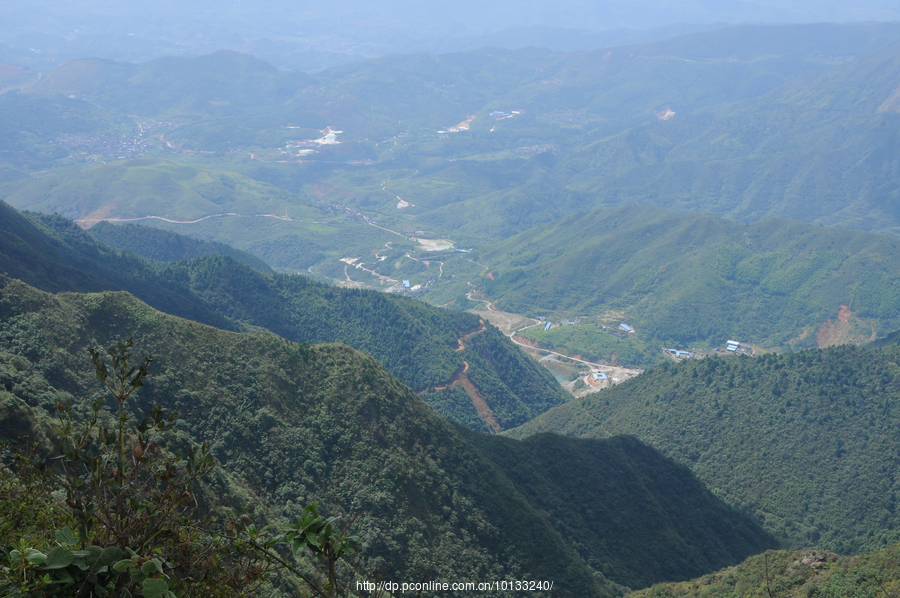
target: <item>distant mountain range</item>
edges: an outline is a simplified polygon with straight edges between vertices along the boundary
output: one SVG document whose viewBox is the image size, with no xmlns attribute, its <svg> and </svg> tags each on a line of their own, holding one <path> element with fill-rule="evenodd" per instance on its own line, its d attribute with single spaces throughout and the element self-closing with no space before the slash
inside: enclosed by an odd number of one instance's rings
<svg viewBox="0 0 900 598">
<path fill-rule="evenodd" d="M 715 343 L 734 335 L 769 348 L 817 346 L 894 330 L 895 250 L 888 239 L 813 229 L 771 219 L 783 218 L 886 234 L 900 231 L 893 146 L 900 129 L 895 98 L 900 79 L 897 24 L 733 26 L 632 46 L 569 54 L 537 49 L 390 56 L 312 74 L 282 72 L 257 58 L 226 51 L 195 58 L 163 58 L 139 65 L 88 59 L 63 64 L 23 92 L 0 95 L 0 129 L 7 131 L 0 194 L 18 208 L 60 213 L 87 226 L 103 219 L 136 221 L 235 246 L 282 272 L 303 272 L 328 282 L 394 290 L 456 309 L 472 308 L 471 290 L 531 315 L 596 316 L 612 308 L 640 321 L 644 342 Z M 653 211 L 622 213 L 630 228 L 612 234 L 601 215 L 573 216 L 601 208 L 659 206 L 680 217 L 690 241 L 671 235 L 642 248 L 630 223 L 658 218 Z M 700 212 L 749 224 L 760 235 L 753 248 L 737 237 L 749 231 L 692 215 Z M 816 334 L 841 312 L 845 304 L 854 316 L 848 334 Z M 771 279 L 784 267 L 796 281 Z M 615 239 L 617 256 L 599 249 Z M 744 248 L 726 257 L 731 240 Z M 654 362 L 644 347 L 640 365 Z M 617 268 L 612 278 L 596 264 Z"/>
<path fill-rule="evenodd" d="M 551 5 L 536 1 L 514 3 L 434 2 L 425 6 L 406 0 L 393 0 L 375 4 L 358 0 L 344 0 L 339 3 L 310 1 L 299 12 L 276 0 L 224 6 L 203 0 L 186 5 L 165 0 L 151 6 L 131 5 L 115 6 L 93 0 L 79 0 L 62 6 L 43 0 L 30 5 L 31 11 L 8 7 L 0 32 L 0 59 L 18 61 L 37 67 L 85 56 L 142 62 L 167 54 L 199 54 L 224 49 L 252 53 L 282 68 L 313 71 L 387 54 L 470 50 L 487 46 L 517 49 L 531 45 L 559 51 L 586 50 L 654 40 L 731 23 L 795 23 L 899 21 L 900 11 L 890 2 L 871 0 L 850 5 L 834 1 L 812 3 L 806 0 L 777 3 L 724 1 L 712 4 L 673 2 L 669 0 L 643 0 L 625 4 L 611 1 L 589 3 L 567 1 Z"/>
</svg>

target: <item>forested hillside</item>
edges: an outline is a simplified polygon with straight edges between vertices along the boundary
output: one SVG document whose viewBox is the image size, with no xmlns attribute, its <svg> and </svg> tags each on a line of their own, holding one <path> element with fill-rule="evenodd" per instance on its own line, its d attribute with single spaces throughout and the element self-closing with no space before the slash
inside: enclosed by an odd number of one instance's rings
<svg viewBox="0 0 900 598">
<path fill-rule="evenodd" d="M 147 259 L 164 264 L 192 259 L 209 255 L 218 255 L 230 257 L 258 271 L 269 274 L 275 273 L 263 260 L 225 244 L 198 240 L 192 238 L 146 226 L 126 224 L 117 226 L 106 222 L 101 222 L 89 229 L 89 234 L 103 243 L 124 251 L 129 251 Z"/>
<path fill-rule="evenodd" d="M 489 324 L 484 324 L 472 314 L 442 310 L 414 300 L 366 290 L 343 289 L 314 282 L 303 276 L 270 276 L 225 256 L 210 256 L 172 264 L 162 271 L 131 253 L 116 252 L 61 216 L 22 215 L 5 204 L 0 205 L 7 217 L 0 222 L 0 270 L 47 291 L 97 292 L 103 290 L 125 290 L 163 310 L 225 329 L 267 330 L 295 342 L 343 342 L 369 354 L 443 414 L 474 429 L 496 431 L 513 427 L 570 398 L 553 377 Z M 137 235 L 123 244 L 151 257 L 159 254 L 149 246 L 159 237 L 178 247 L 198 247 L 200 243 L 161 231 L 151 231 L 146 240 Z M 462 370 L 475 387 L 461 394 L 460 389 L 434 390 L 449 385 Z M 468 340 L 459 345 L 461 337 L 468 335 Z"/>
<path fill-rule="evenodd" d="M 852 345 L 780 355 L 770 354 L 759 357 L 714 357 L 662 365 L 626 383 L 553 409 L 510 433 L 516 438 L 551 431 L 577 437 L 604 438 L 611 435 L 631 434 L 688 466 L 725 501 L 752 510 L 774 534 L 787 538 L 794 548 L 813 545 L 847 554 L 884 547 L 898 541 L 897 489 L 898 469 L 898 401 L 900 397 L 900 346 L 894 343 L 880 348 L 858 348 Z"/>
<path fill-rule="evenodd" d="M 305 503 L 317 499 L 325 513 L 360 512 L 355 524 L 393 575 L 418 580 L 426 573 L 433 579 L 554 579 L 554 593 L 561 596 L 612 596 L 620 590 L 606 580 L 638 587 L 675 576 L 683 579 L 735 561 L 774 543 L 752 520 L 724 506 L 686 470 L 633 440 L 581 441 L 546 439 L 569 457 L 558 461 L 538 443 L 479 437 L 443 419 L 371 359 L 343 345 L 298 345 L 274 336 L 231 333 L 161 314 L 124 293 L 49 295 L 5 276 L 0 281 L 0 348 L 3 382 L 0 400 L 4 433 L 40 435 L 40 424 L 61 400 L 83 405 L 99 389 L 86 348 L 132 336 L 139 351 L 154 354 L 153 370 L 132 406 L 139 416 L 156 403 L 181 412 L 180 443 L 208 442 L 225 475 L 213 479 L 208 496 L 234 502 L 248 498 L 248 485 L 268 494 L 273 516 L 292 518 Z M 572 544 L 560 522 L 569 517 L 564 510 L 585 501 L 596 505 L 594 512 L 581 511 L 577 517 L 600 538 L 614 538 L 621 551 L 609 551 L 596 539 Z M 695 504 L 705 504 L 702 527 L 673 521 L 691 522 Z M 631 506 L 613 519 L 604 518 L 604 504 Z M 534 468 L 533 476 L 518 468 L 538 455 L 548 466 Z M 643 567 L 644 553 L 651 554 L 658 567 Z M 530 486 L 559 492 L 556 499 Z M 622 537 L 620 527 L 638 531 Z"/>
<path fill-rule="evenodd" d="M 370 291 L 336 288 L 312 281 L 305 277 L 280 275 L 267 277 L 229 259 L 203 258 L 171 266 L 163 274 L 172 282 L 187 287 L 226 317 L 265 328 L 287 339 L 298 342 L 343 342 L 374 357 L 390 372 L 416 391 L 429 391 L 424 396 L 439 412 L 476 429 L 487 430 L 489 425 L 480 417 L 468 395 L 454 404 L 453 397 L 433 388 L 448 384 L 457 372 L 464 370 L 483 396 L 501 429 L 513 427 L 570 398 L 550 373 L 525 355 L 493 327 L 471 314 L 438 309 L 414 300 Z"/>
<path fill-rule="evenodd" d="M 85 167 L 110 159 L 148 157 L 186 160 L 212 180 L 182 172 L 162 188 L 163 199 L 149 203 L 158 217 L 173 209 L 165 195 L 189 182 L 179 212 L 218 213 L 200 187 L 207 182 L 219 205 L 246 205 L 247 184 L 221 188 L 223 172 L 237 173 L 287 192 L 292 206 L 310 206 L 326 186 L 341 192 L 341 201 L 399 228 L 409 213 L 427 230 L 454 236 L 467 245 L 503 238 L 578 211 L 604 206 L 655 205 L 677 212 L 707 212 L 744 221 L 783 217 L 890 233 L 900 222 L 890 207 L 896 158 L 892 149 L 899 127 L 893 99 L 900 77 L 896 48 L 900 31 L 894 24 L 814 25 L 750 25 L 724 28 L 652 43 L 569 54 L 533 49 L 516 51 L 489 49 L 454 54 L 391 56 L 307 75 L 280 71 L 253 57 L 226 51 L 195 58 L 164 58 L 140 65 L 84 60 L 63 64 L 30 92 L 54 99 L 43 103 L 41 121 L 64 123 L 56 133 L 39 128 L 14 143 L 19 175 L 52 165 Z M 5 183 L 0 190 L 16 207 L 36 209 L 59 197 L 82 197 L 95 179 L 97 217 L 121 217 L 134 208 L 114 175 L 123 165 L 107 163 L 78 175 Z M 7 119 L 35 119 L 19 100 L 3 96 Z M 152 176 L 171 179 L 171 172 L 143 168 L 143 178 L 125 177 L 121 183 L 142 188 Z M 217 238 L 247 248 L 249 237 L 270 235 L 261 222 L 235 239 Z M 396 195 L 411 200 L 407 211 L 396 210 Z M 216 232 L 207 221 L 194 227 L 205 235 Z M 125 114 L 137 115 L 130 133 Z M 277 198 L 278 192 L 260 187 L 259 191 Z"/>
<path fill-rule="evenodd" d="M 831 598 L 857 598 L 895 595 L 900 586 L 899 545 L 886 549 L 850 557 L 841 556 L 831 552 L 819 550 L 785 551 L 771 551 L 750 558 L 739 565 L 687 582 L 662 584 L 628 595 L 635 598 L 730 598 L 734 596 L 753 598 L 800 596 L 821 596 Z"/>
<path fill-rule="evenodd" d="M 151 265 L 135 257 L 98 243 L 71 221 L 59 216 L 24 215 L 0 201 L 0 272 L 47 291 L 99 292 L 105 290 L 127 290 L 156 308 L 171 314 L 231 330 L 238 328 L 235 323 L 218 314 L 184 287 L 175 285 L 163 279 Z"/>
<path fill-rule="evenodd" d="M 609 309 L 623 310 L 642 337 L 663 345 L 701 342 L 721 346 L 730 338 L 767 347 L 786 349 L 870 340 L 900 327 L 900 243 L 894 236 L 869 234 L 838 228 L 814 226 L 795 221 L 771 220 L 743 224 L 707 215 L 672 215 L 656 208 L 628 207 L 572 215 L 552 225 L 534 229 L 478 251 L 476 258 L 491 265 L 493 279 L 482 282 L 487 297 L 509 312 L 536 314 L 600 314 Z M 836 326 L 843 304 L 856 316 Z"/>
<path fill-rule="evenodd" d="M 723 559 L 735 560 L 751 540 L 772 546 L 774 538 L 759 538 L 752 519 L 732 513 L 726 517 L 721 503 L 700 490 L 702 486 L 686 467 L 676 468 L 659 453 L 632 437 L 617 437 L 602 441 L 566 438 L 553 434 L 538 435 L 519 442 L 501 437 L 469 434 L 471 441 L 512 480 L 530 503 L 547 515 L 552 524 L 593 568 L 611 579 L 633 588 L 644 587 L 656 579 L 677 579 L 687 570 L 710 570 Z M 584 475 L 601 463 L 605 464 L 602 475 Z M 653 500 L 634 500 L 651 495 Z"/>
</svg>

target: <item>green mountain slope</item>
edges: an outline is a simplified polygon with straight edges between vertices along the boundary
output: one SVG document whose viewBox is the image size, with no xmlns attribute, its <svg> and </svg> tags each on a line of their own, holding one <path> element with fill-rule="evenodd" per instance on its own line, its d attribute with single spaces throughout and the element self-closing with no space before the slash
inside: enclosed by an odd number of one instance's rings
<svg viewBox="0 0 900 598">
<path fill-rule="evenodd" d="M 204 258 L 172 266 L 165 273 L 168 279 L 191 290 L 227 317 L 262 327 L 295 342 L 343 342 L 374 357 L 389 371 L 417 391 L 430 391 L 424 396 L 439 412 L 479 429 L 487 429 L 468 398 L 458 407 L 450 407 L 446 394 L 432 389 L 450 382 L 455 373 L 463 370 L 476 386 L 502 429 L 513 427 L 570 398 L 549 373 L 527 357 L 497 330 L 471 314 L 441 310 L 414 300 L 375 292 L 330 287 L 301 276 L 266 277 L 228 259 Z M 465 336 L 461 347 L 457 341 Z"/>
<path fill-rule="evenodd" d="M 895 595 L 900 586 L 900 570 L 898 566 L 899 546 L 846 558 L 826 551 L 772 551 L 752 557 L 738 565 L 688 582 L 660 585 L 628 595 L 635 598 L 687 598 L 691 597 L 718 598 L 741 596 L 754 598 L 800 596 L 813 596 L 854 598 Z"/>
<path fill-rule="evenodd" d="M 7 217 L 0 222 L 0 270 L 47 291 L 94 292 L 104 290 L 126 290 L 173 314 L 231 330 L 239 328 L 264 329 L 296 342 L 343 342 L 370 354 L 395 376 L 417 391 L 442 414 L 475 429 L 497 431 L 513 427 L 570 398 L 547 371 L 526 356 L 496 329 L 471 314 L 439 309 L 414 300 L 371 291 L 343 289 L 314 282 L 305 277 L 280 275 L 272 277 L 228 257 L 207 257 L 173 264 L 161 273 L 135 255 L 119 252 L 99 242 L 70 221 L 57 215 L 25 217 L 4 203 L 0 207 Z M 143 250 L 158 237 L 177 247 L 196 247 L 198 243 L 171 233 L 135 227 L 122 228 L 109 225 L 117 236 L 134 229 L 139 234 L 125 243 Z M 463 377 L 471 384 L 464 393 L 439 390 Z"/>
<path fill-rule="evenodd" d="M 125 254 L 110 247 L 100 244 L 70 221 L 58 216 L 23 215 L 5 203 L 0 202 L 0 272 L 50 292 L 72 291 L 77 292 L 97 292 L 105 290 L 126 290 L 140 297 L 148 303 L 165 312 L 230 330 L 238 328 L 235 323 L 220 315 L 204 302 L 191 294 L 189 290 L 164 279 L 151 265 L 132 255 Z"/>
<path fill-rule="evenodd" d="M 131 119 L 81 100 L 59 97 L 37 97 L 16 92 L 11 92 L 0 95 L 0 163 L 21 173 L 62 165 L 70 153 L 58 143 L 58 139 L 69 136 L 80 136 L 89 137 L 127 134 L 133 126 Z"/>
<path fill-rule="evenodd" d="M 785 355 L 770 354 L 760 357 L 715 357 L 663 365 L 620 385 L 551 410 L 510 433 L 517 438 L 548 430 L 572 436 L 600 438 L 617 434 L 632 434 L 686 465 L 729 503 L 750 508 L 765 520 L 767 528 L 797 547 L 812 545 L 848 553 L 883 547 L 897 542 L 898 517 L 896 508 L 898 465 L 894 457 L 900 449 L 896 433 L 900 390 L 900 346 L 895 344 L 878 348 L 858 348 L 850 345 Z"/>
<path fill-rule="evenodd" d="M 89 229 L 90 235 L 101 242 L 124 251 L 129 251 L 154 262 L 167 263 L 187 260 L 208 255 L 220 255 L 230 257 L 258 271 L 269 274 L 274 274 L 273 270 L 262 260 L 254 256 L 221 243 L 203 241 L 150 227 L 129 224 L 117 226 L 106 222 L 101 222 Z"/>
<path fill-rule="evenodd" d="M 2 187 L 7 202 L 21 209 L 60 214 L 73 219 L 84 219 L 89 225 L 109 217 L 138 219 L 149 215 L 177 220 L 192 220 L 226 212 L 242 212 L 246 214 L 279 214 L 292 203 L 291 194 L 284 190 L 260 183 L 237 174 L 210 167 L 189 165 L 164 160 L 144 159 L 111 163 L 81 171 L 73 171 L 41 178 L 13 181 Z"/>
<path fill-rule="evenodd" d="M 646 123 L 599 140 L 592 140 L 573 152 L 572 159 L 580 158 L 584 167 L 571 178 L 567 189 L 604 204 L 651 204 L 679 212 L 702 211 L 745 221 L 784 216 L 815 223 L 894 233 L 899 221 L 894 207 L 897 190 L 892 173 L 898 168 L 894 148 L 900 122 L 893 111 L 879 111 L 900 83 L 900 61 L 896 59 L 900 42 L 895 41 L 867 55 L 834 67 L 824 75 L 800 77 L 761 97 L 689 113 L 668 121 Z"/>
<path fill-rule="evenodd" d="M 198 57 L 169 57 L 159 58 L 142 65 L 124 64 L 95 59 L 71 61 L 53 70 L 35 91 L 46 94 L 89 94 L 94 103 L 115 108 L 124 113 L 159 118 L 174 114 L 197 114 L 205 116 L 216 116 L 286 102 L 298 90 L 315 81 L 304 73 L 278 71 L 275 67 L 252 56 L 229 51 L 219 51 L 212 54 Z"/>
<path fill-rule="evenodd" d="M 753 524 L 747 519 L 728 517 L 719 501 L 699 491 L 702 485 L 684 469 L 680 471 L 658 453 L 632 437 L 617 437 L 604 441 L 565 438 L 553 434 L 537 435 L 520 442 L 501 437 L 472 436 L 471 439 L 516 485 L 532 504 L 548 515 L 554 527 L 571 543 L 590 566 L 608 577 L 631 587 L 644 587 L 656 579 L 675 579 L 683 576 L 686 570 L 708 570 L 716 567 L 716 561 L 733 560 L 747 548 L 748 539 L 756 537 Z M 595 468 L 600 463 L 606 464 L 603 476 L 585 476 L 580 473 Z M 635 501 L 636 496 L 649 497 L 653 499 Z"/>
<path fill-rule="evenodd" d="M 673 215 L 655 208 L 627 207 L 569 216 L 550 226 L 539 227 L 478 251 L 476 259 L 490 266 L 494 280 L 482 279 L 478 286 L 504 310 L 522 313 L 602 314 L 608 309 L 623 310 L 642 338 L 663 344 L 706 343 L 721 346 L 730 338 L 768 347 L 826 346 L 838 342 L 861 341 L 900 327 L 900 282 L 894 274 L 900 267 L 900 245 L 895 237 L 827 227 L 818 227 L 796 221 L 771 220 L 742 224 L 706 215 Z M 827 333 L 833 327 L 843 304 L 862 318 L 857 336 L 835 339 Z"/>
<path fill-rule="evenodd" d="M 123 293 L 49 295 L 6 277 L 0 279 L 0 346 L 3 387 L 0 391 L 2 421 L 30 421 L 33 414 L 53 411 L 56 402 L 70 396 L 82 400 L 98 391 L 86 347 L 133 335 L 137 347 L 156 356 L 152 372 L 134 406 L 141 413 L 157 402 L 181 412 L 180 432 L 185 440 L 210 442 L 221 467 L 244 486 L 208 488 L 213 496 L 229 497 L 251 485 L 270 494 L 272 515 L 291 518 L 307 501 L 318 500 L 325 513 L 360 512 L 356 524 L 375 545 L 373 549 L 396 579 L 505 579 L 554 580 L 554 593 L 560 596 L 611 596 L 617 589 L 589 567 L 585 560 L 610 571 L 609 579 L 646 584 L 677 572 L 681 576 L 761 550 L 772 542 L 749 519 L 724 507 L 685 470 L 632 440 L 597 441 L 551 441 L 578 460 L 535 470 L 534 480 L 515 467 L 542 452 L 538 444 L 477 437 L 443 419 L 371 359 L 343 345 L 297 345 L 274 336 L 231 333 L 164 315 Z M 626 526 L 647 531 L 667 530 L 654 538 L 654 558 L 664 559 L 659 571 L 643 571 L 631 561 L 649 539 L 641 534 L 618 539 L 623 553 L 599 552 L 598 542 L 572 547 L 557 523 L 564 519 L 565 493 L 554 514 L 541 512 L 549 499 L 526 487 L 532 482 L 548 489 L 570 486 L 576 478 L 591 492 L 584 500 L 632 505 L 632 509 L 621 514 Z M 672 524 L 681 514 L 681 501 L 670 501 L 670 492 L 684 493 L 684 504 L 708 504 L 703 528 Z M 588 512 L 580 513 L 583 522 L 604 537 L 613 537 L 619 524 Z M 703 563 L 690 562 L 703 549 Z M 496 464 L 484 456 L 495 453 Z"/>
</svg>

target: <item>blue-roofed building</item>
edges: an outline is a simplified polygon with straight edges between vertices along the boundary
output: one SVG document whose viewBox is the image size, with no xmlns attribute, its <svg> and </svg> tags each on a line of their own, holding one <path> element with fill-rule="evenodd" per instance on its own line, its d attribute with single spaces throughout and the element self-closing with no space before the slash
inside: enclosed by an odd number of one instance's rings
<svg viewBox="0 0 900 598">
<path fill-rule="evenodd" d="M 624 323 L 620 323 L 619 328 L 629 333 L 634 333 L 634 329 L 628 325 Z"/>
<path fill-rule="evenodd" d="M 403 280 L 402 283 L 405 288 L 410 288 L 410 281 L 408 280 Z"/>
<path fill-rule="evenodd" d="M 552 324 L 552 322 L 547 322 L 544 328 L 544 331 L 546 331 L 550 329 Z"/>
<path fill-rule="evenodd" d="M 607 374 L 600 372 L 593 372 L 592 375 L 595 380 L 600 381 L 606 381 L 608 378 Z"/>
</svg>

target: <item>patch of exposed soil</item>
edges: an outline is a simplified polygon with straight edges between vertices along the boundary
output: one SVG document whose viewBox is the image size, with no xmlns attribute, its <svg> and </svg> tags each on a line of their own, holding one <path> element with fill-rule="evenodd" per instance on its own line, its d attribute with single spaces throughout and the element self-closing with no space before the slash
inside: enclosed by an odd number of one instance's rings
<svg viewBox="0 0 900 598">
<path fill-rule="evenodd" d="M 453 242 L 447 239 L 426 239 L 414 237 L 410 239 L 420 244 L 416 248 L 425 251 L 442 251 L 450 249 L 454 246 Z"/>
<path fill-rule="evenodd" d="M 524 345 L 531 347 L 538 348 L 539 346 L 537 342 L 531 339 L 525 338 L 527 337 L 514 336 L 513 340 L 518 343 Z"/>
<path fill-rule="evenodd" d="M 837 319 L 829 319 L 819 324 L 815 334 L 817 346 L 823 348 L 845 344 L 854 344 L 858 345 L 876 340 L 876 329 L 871 323 L 866 322 L 855 316 L 847 305 L 841 305 Z"/>
<path fill-rule="evenodd" d="M 434 390 L 443 390 L 461 385 L 471 400 L 479 416 L 485 423 L 492 435 L 501 432 L 502 428 L 497 420 L 495 415 L 478 389 L 467 376 L 469 365 L 467 361 L 463 361 L 463 365 L 457 370 L 446 384 L 434 386 Z M 485 328 L 484 321 L 481 319 L 480 326 L 465 333 L 457 340 L 455 350 L 460 353 L 465 350 L 464 341 L 477 334 L 484 332 Z"/>
<path fill-rule="evenodd" d="M 462 373 L 456 381 L 463 387 L 470 398 L 479 416 L 485 423 L 492 434 L 503 431 L 493 412 L 475 385 L 470 380 L 465 373 Z M 466 371 L 469 365 L 465 361 Z"/>
<path fill-rule="evenodd" d="M 476 328 L 463 334 L 455 343 L 454 351 L 461 352 L 465 350 L 465 346 L 464 341 L 468 339 L 477 334 L 484 332 L 485 328 L 483 320 L 480 320 L 480 325 Z"/>
<path fill-rule="evenodd" d="M 470 313 L 474 313 L 484 320 L 488 320 L 493 325 L 500 329 L 504 334 L 508 336 L 517 332 L 529 326 L 540 325 L 541 322 L 520 315 L 493 309 L 487 310 L 470 310 Z M 473 293 L 473 298 L 477 295 Z"/>
<path fill-rule="evenodd" d="M 472 121 L 477 117 L 474 115 L 468 115 L 467 119 L 452 127 L 450 127 L 444 131 L 437 131 L 440 133 L 453 133 L 468 130 Z"/>
</svg>

